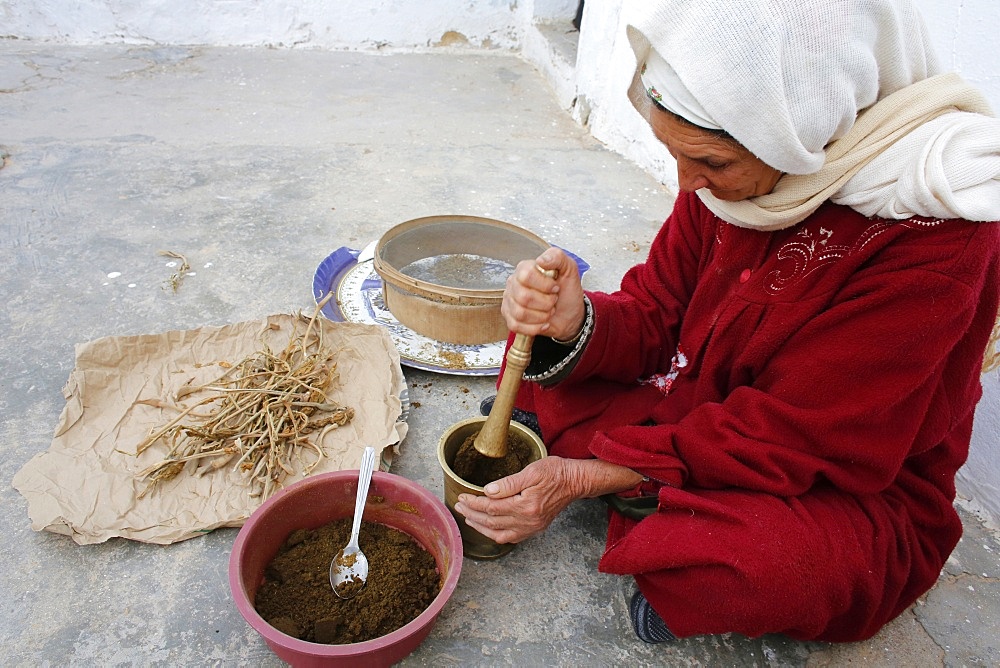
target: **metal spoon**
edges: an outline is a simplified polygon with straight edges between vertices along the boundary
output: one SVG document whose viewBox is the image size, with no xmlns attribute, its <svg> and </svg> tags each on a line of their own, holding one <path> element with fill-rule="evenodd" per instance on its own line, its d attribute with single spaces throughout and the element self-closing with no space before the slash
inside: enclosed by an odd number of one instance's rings
<svg viewBox="0 0 1000 668">
<path fill-rule="evenodd" d="M 351 534 L 348 544 L 331 562 L 330 571 L 330 581 L 336 595 L 342 599 L 349 599 L 357 595 L 366 584 L 369 572 L 369 566 L 367 558 L 358 546 L 358 539 L 363 514 L 375 462 L 375 448 L 366 446 L 359 473 L 356 501 Z"/>
</svg>

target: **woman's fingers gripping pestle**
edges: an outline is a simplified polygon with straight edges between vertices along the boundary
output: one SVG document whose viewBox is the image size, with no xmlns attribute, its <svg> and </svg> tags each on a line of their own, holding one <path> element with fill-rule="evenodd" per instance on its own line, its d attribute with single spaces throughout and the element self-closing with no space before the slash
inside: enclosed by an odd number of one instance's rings
<svg viewBox="0 0 1000 668">
<path fill-rule="evenodd" d="M 520 334 L 548 336 L 559 339 L 571 339 L 583 325 L 585 314 L 582 285 L 577 264 L 560 248 L 550 247 L 536 259 L 521 261 L 508 279 L 501 306 L 501 312 L 510 331 Z M 558 278 L 551 278 L 549 272 L 554 272 Z"/>
</svg>

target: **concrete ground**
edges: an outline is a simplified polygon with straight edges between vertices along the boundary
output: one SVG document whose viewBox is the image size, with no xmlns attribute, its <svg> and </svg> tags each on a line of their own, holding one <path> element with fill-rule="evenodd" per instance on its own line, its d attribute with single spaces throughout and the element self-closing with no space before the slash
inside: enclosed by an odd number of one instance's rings
<svg viewBox="0 0 1000 668">
<path fill-rule="evenodd" d="M 319 263 L 338 246 L 359 248 L 399 222 L 425 215 L 460 213 L 507 219 L 577 253 L 593 265 L 585 284 L 592 289 L 613 290 L 626 268 L 641 260 L 671 204 L 672 195 L 639 169 L 603 148 L 560 109 L 537 71 L 515 56 L 477 52 L 387 55 L 258 49 L 157 47 L 70 47 L 0 39 L 0 227 L 2 231 L 0 373 L 0 531 L 8 565 L 0 570 L 0 660 L 6 665 L 280 665 L 231 604 L 226 564 L 237 529 L 227 529 L 167 547 L 120 540 L 82 548 L 66 537 L 30 530 L 26 503 L 9 482 L 30 457 L 47 449 L 64 402 L 61 390 L 74 364 L 74 345 L 94 338 L 226 324 L 312 306 L 311 280 Z M 459 586 L 430 636 L 403 665 L 987 666 L 1000 664 L 1000 539 L 966 512 L 966 534 L 932 591 L 870 641 L 837 646 L 770 636 L 754 639 L 731 635 L 688 639 L 669 646 L 646 646 L 630 633 L 619 578 L 595 572 L 603 546 L 604 506 L 595 501 L 576 503 L 545 533 L 493 562 L 465 561 Z M 436 374 L 404 367 L 414 408 L 394 471 L 441 495 L 444 485 L 434 449 L 447 426 L 477 413 L 478 400 L 492 393 L 493 378 Z M 161 249 L 184 253 L 194 269 L 175 294 L 163 287 L 171 271 Z"/>
</svg>

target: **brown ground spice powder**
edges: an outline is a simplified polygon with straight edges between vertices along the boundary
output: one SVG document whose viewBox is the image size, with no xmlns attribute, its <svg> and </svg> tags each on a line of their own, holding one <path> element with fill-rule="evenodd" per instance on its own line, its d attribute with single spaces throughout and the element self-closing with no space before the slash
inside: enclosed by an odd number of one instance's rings
<svg viewBox="0 0 1000 668">
<path fill-rule="evenodd" d="M 368 583 L 353 599 L 343 600 L 336 596 L 329 581 L 329 565 L 350 538 L 351 518 L 343 518 L 314 530 L 295 530 L 288 538 L 265 571 L 265 579 L 255 597 L 255 609 L 267 622 L 285 634 L 307 641 L 328 644 L 347 644 L 361 642 L 383 636 L 409 623 L 428 607 L 440 591 L 442 583 L 434 558 L 426 549 L 405 532 L 373 522 L 362 522 L 358 545 L 370 561 Z"/>
<path fill-rule="evenodd" d="M 475 432 L 464 441 L 455 454 L 450 466 L 456 475 L 467 482 L 481 487 L 520 471 L 530 463 L 532 452 L 531 446 L 515 432 L 509 430 L 507 438 L 507 452 L 505 456 L 497 458 L 486 457 L 474 448 L 474 444 L 479 432 Z"/>
</svg>

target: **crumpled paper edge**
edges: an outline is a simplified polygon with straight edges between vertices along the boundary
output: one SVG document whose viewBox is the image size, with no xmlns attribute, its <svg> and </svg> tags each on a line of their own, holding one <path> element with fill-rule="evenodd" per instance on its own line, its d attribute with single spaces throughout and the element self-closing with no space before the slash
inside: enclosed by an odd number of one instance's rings
<svg viewBox="0 0 1000 668">
<path fill-rule="evenodd" d="M 240 527 L 263 500 L 249 496 L 242 478 L 230 466 L 200 477 L 185 472 L 142 499 L 136 498 L 146 485 L 135 474 L 163 455 L 167 446 L 158 443 L 137 458 L 134 447 L 149 431 L 171 419 L 173 412 L 135 403 L 148 398 L 172 396 L 170 391 L 197 375 L 206 383 L 222 374 L 218 361 L 234 363 L 260 349 L 262 337 L 274 351 L 286 345 L 297 317 L 281 313 L 256 321 L 130 337 L 107 337 L 76 346 L 76 365 L 64 388 L 65 404 L 48 451 L 32 457 L 14 477 L 13 486 L 26 498 L 32 529 L 66 535 L 81 545 L 100 543 L 116 537 L 158 544 L 168 544 L 193 538 L 223 527 Z M 330 396 L 357 411 L 351 423 L 327 433 L 321 444 L 327 456 L 312 470 L 312 474 L 357 468 L 366 444 L 381 452 L 382 469 L 388 465 L 406 434 L 401 398 L 406 395 L 406 383 L 394 344 L 385 329 L 373 325 L 333 322 L 320 317 L 316 322 L 338 353 L 339 386 Z M 296 475 L 284 479 L 286 487 L 303 478 L 300 466 Z"/>
</svg>

